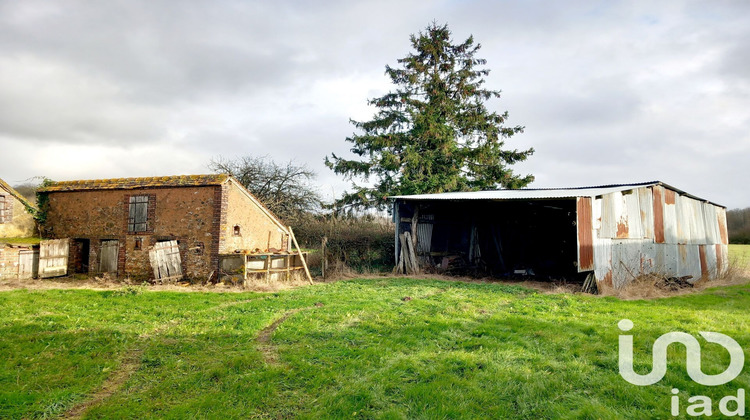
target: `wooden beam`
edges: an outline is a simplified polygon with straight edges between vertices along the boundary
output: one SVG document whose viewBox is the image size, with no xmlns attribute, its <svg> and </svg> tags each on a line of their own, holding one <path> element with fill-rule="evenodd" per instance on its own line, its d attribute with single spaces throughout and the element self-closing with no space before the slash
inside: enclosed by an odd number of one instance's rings
<svg viewBox="0 0 750 420">
<path fill-rule="evenodd" d="M 310 284 L 313 284 L 313 281 L 307 265 L 303 254 L 297 242 L 296 238 L 294 234 L 291 226 L 289 226 L 289 232 L 295 246 L 297 248 L 298 254 L 301 260 L 306 274 Z"/>
</svg>

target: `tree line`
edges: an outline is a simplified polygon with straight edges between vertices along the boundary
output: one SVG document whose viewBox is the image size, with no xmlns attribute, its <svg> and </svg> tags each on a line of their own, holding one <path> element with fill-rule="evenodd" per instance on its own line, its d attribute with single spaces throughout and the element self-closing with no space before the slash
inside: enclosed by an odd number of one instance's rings
<svg viewBox="0 0 750 420">
<path fill-rule="evenodd" d="M 727 225 L 730 243 L 741 244 L 750 244 L 750 208 L 727 210 Z"/>
</svg>

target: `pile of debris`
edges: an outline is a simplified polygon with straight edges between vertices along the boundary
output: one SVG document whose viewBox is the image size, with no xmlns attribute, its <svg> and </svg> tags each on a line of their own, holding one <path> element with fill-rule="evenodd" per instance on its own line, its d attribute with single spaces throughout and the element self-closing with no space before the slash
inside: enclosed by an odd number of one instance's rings
<svg viewBox="0 0 750 420">
<path fill-rule="evenodd" d="M 654 283 L 654 286 L 662 290 L 675 291 L 688 288 L 692 288 L 695 286 L 689 280 L 693 278 L 693 276 L 683 276 L 681 277 L 665 277 L 658 280 Z"/>
</svg>

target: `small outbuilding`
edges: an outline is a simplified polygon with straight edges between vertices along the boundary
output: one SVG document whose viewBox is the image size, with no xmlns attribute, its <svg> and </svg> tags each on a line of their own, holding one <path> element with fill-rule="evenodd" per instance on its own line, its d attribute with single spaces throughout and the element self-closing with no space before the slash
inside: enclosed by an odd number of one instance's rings
<svg viewBox="0 0 750 420">
<path fill-rule="evenodd" d="M 436 270 L 477 270 L 498 277 L 529 276 L 548 279 L 591 280 L 619 288 L 641 275 L 654 274 L 672 277 L 715 278 L 723 274 L 728 266 L 728 244 L 725 207 L 690 194 L 659 181 L 642 183 L 571 188 L 507 190 L 392 196 L 394 219 L 396 223 L 396 261 L 400 262 L 403 256 L 401 234 L 414 231 L 416 237 L 412 248 L 419 262 Z"/>
<path fill-rule="evenodd" d="M 35 206 L 4 181 L 0 178 L 0 238 L 24 238 L 31 237 L 36 235 L 36 224 L 33 215 Z"/>
<path fill-rule="evenodd" d="M 40 189 L 40 217 L 44 234 L 49 240 L 42 241 L 39 259 L 39 274 L 41 278 L 77 273 L 110 273 L 115 276 L 170 281 L 184 279 L 203 281 L 220 278 L 220 254 L 231 254 L 245 250 L 284 251 L 289 247 L 289 232 L 287 227 L 233 177 L 226 175 L 191 175 L 156 177 L 71 181 L 57 182 Z"/>
</svg>

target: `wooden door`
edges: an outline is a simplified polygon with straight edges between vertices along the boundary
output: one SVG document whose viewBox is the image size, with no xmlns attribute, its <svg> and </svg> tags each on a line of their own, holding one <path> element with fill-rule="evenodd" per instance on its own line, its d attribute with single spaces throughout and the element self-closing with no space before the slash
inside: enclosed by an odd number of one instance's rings
<svg viewBox="0 0 750 420">
<path fill-rule="evenodd" d="M 149 254 L 151 265 L 154 271 L 154 279 L 161 282 L 178 281 L 182 279 L 181 258 L 177 241 L 172 241 L 162 241 L 158 242 L 150 249 Z"/>
<path fill-rule="evenodd" d="M 44 240 L 40 242 L 39 267 L 39 276 L 42 278 L 48 278 L 67 275 L 69 248 L 69 239 L 58 239 L 56 240 Z"/>
<path fill-rule="evenodd" d="M 26 279 L 34 277 L 36 274 L 35 270 L 38 270 L 38 261 L 39 255 L 38 251 L 28 250 L 21 250 L 19 253 L 19 272 L 18 277 L 22 279 Z"/>
<path fill-rule="evenodd" d="M 99 271 L 103 273 L 116 273 L 118 269 L 119 240 L 104 240 L 101 244 Z"/>
</svg>

